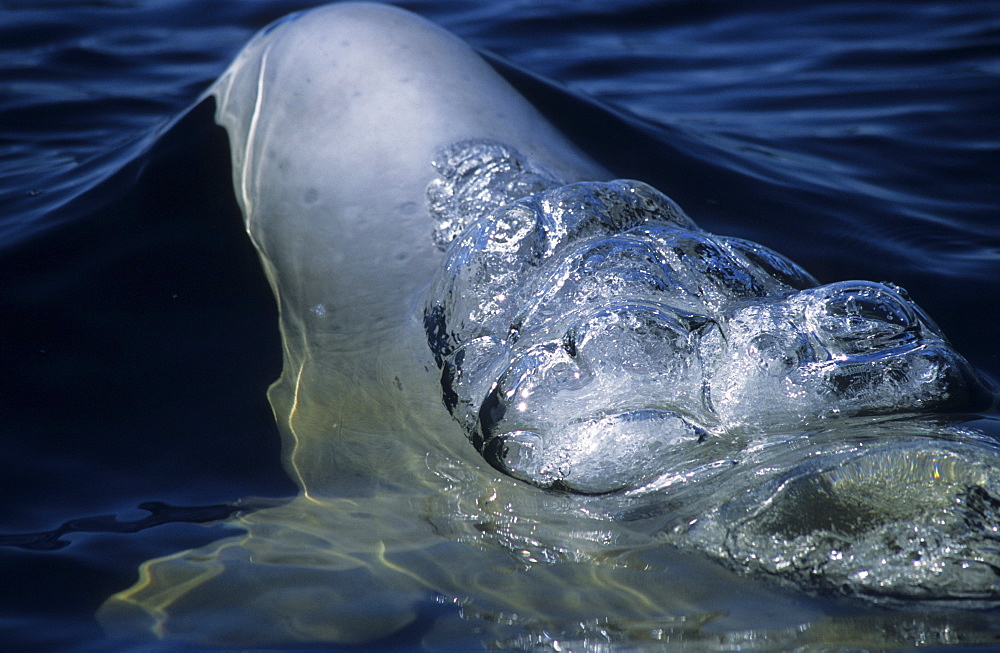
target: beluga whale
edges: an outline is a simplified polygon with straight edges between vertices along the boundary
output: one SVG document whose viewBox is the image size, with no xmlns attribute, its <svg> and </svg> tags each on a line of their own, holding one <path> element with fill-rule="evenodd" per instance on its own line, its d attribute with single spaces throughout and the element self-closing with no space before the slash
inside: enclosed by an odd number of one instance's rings
<svg viewBox="0 0 1000 653">
<path fill-rule="evenodd" d="M 283 18 L 254 37 L 205 95 L 230 141 L 233 190 L 279 307 L 284 364 L 268 394 L 283 438 L 285 466 L 302 490 L 294 500 L 232 520 L 241 535 L 143 564 L 138 584 L 110 598 L 99 615 L 109 629 L 230 644 L 299 641 L 361 642 L 389 635 L 415 622 L 426 604 L 462 606 L 462 618 L 520 631 L 498 648 L 526 647 L 542 634 L 567 642 L 597 631 L 626 643 L 669 630 L 691 641 L 716 641 L 704 624 L 782 646 L 846 641 L 827 610 L 800 597 L 834 597 L 854 605 L 907 610 L 924 604 L 962 611 L 1000 606 L 1000 445 L 961 416 L 990 405 L 996 393 L 903 288 L 889 282 L 850 280 L 821 283 L 789 258 L 758 242 L 706 232 L 668 195 L 641 180 L 620 178 L 564 135 L 466 43 L 403 9 L 368 3 L 338 3 Z M 731 595 L 762 596 L 762 613 L 729 614 Z M 898 646 L 898 632 L 873 626 L 871 642 Z"/>
</svg>

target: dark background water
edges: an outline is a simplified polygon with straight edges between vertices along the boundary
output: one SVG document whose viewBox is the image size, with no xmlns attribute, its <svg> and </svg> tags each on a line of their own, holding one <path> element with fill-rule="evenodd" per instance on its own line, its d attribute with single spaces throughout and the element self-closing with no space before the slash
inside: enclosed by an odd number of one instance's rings
<svg viewBox="0 0 1000 653">
<path fill-rule="evenodd" d="M 254 31 L 288 12 L 321 3 L 280 0 L 0 0 L 0 588 L 0 649 L 105 649 L 92 613 L 108 595 L 133 583 L 138 565 L 149 558 L 215 540 L 223 531 L 209 524 L 233 512 L 232 502 L 248 497 L 283 497 L 296 491 L 281 468 L 278 436 L 263 392 L 281 366 L 276 313 L 231 195 L 226 143 L 206 104 L 187 110 Z M 754 239 L 794 258 L 824 282 L 854 278 L 890 280 L 906 287 L 980 371 L 1000 379 L 1000 7 L 991 2 L 724 2 L 556 0 L 436 1 L 402 3 L 484 49 L 533 102 L 617 174 L 647 180 L 674 197 L 705 229 Z M 411 646 L 405 633 L 385 646 Z M 998 434 L 995 419 L 982 427 Z"/>
</svg>

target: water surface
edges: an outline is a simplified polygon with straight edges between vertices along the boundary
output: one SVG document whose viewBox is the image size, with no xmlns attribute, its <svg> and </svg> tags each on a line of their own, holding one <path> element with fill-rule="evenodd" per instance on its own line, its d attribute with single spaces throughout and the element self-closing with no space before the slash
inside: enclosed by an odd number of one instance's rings
<svg viewBox="0 0 1000 653">
<path fill-rule="evenodd" d="M 140 562 L 218 541 L 233 532 L 218 522 L 263 507 L 296 492 L 282 465 L 278 433 L 264 394 L 281 369 L 277 316 L 231 194 L 226 144 L 206 105 L 188 109 L 254 31 L 280 16 L 314 3 L 152 0 L 132 2 L 0 2 L 0 310 L 4 452 L 0 477 L 4 586 L 2 637 L 14 647 L 103 649 L 110 644 L 92 616 L 104 599 L 134 583 Z M 790 256 L 824 282 L 857 278 L 893 281 L 903 286 L 982 373 L 1000 377 L 998 334 L 1000 259 L 996 117 L 1000 104 L 1000 12 L 982 3 L 837 3 L 808 7 L 778 2 L 743 7 L 669 2 L 510 2 L 405 3 L 479 47 L 556 124 L 617 174 L 646 180 L 670 195 L 709 231 L 749 238 Z M 849 641 L 842 632 L 876 634 L 853 643 L 879 648 L 995 641 L 1000 632 L 990 613 L 949 612 L 949 631 L 923 608 L 888 612 L 746 581 L 698 558 L 681 562 L 655 553 L 634 563 L 669 568 L 693 605 L 673 610 L 674 624 L 659 611 L 631 615 L 646 633 L 688 633 L 707 623 L 711 641 L 765 640 L 807 621 L 819 641 Z M 552 646 L 515 613 L 476 614 L 420 593 L 416 619 L 378 647 L 467 648 L 481 643 Z M 590 567 L 538 565 L 514 591 L 544 596 L 545 589 L 582 582 Z M 448 584 L 449 546 L 414 549 L 406 565 L 438 574 L 437 584 Z M 619 637 L 597 618 L 569 634 L 591 643 Z M 589 581 L 594 601 L 606 600 L 622 579 L 614 575 Z M 430 464 L 462 483 L 462 467 L 444 458 Z M 503 583 L 487 576 L 472 594 L 502 593 Z M 989 414 L 970 423 L 994 438 L 1000 429 Z M 500 628 L 484 638 L 475 628 Z"/>
</svg>

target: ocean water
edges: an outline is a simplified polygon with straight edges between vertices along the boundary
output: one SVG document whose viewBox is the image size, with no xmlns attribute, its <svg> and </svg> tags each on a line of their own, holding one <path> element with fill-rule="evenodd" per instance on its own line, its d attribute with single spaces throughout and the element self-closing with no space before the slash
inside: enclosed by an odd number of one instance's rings
<svg viewBox="0 0 1000 653">
<path fill-rule="evenodd" d="M 280 16 L 318 3 L 274 1 L 142 0 L 97 2 L 6 0 L 0 4 L 0 497 L 0 640 L 5 650 L 105 650 L 139 645 L 109 639 L 93 615 L 109 596 L 133 584 L 143 561 L 214 542 L 227 534 L 226 519 L 287 500 L 297 489 L 282 467 L 279 437 L 265 394 L 281 365 L 276 310 L 232 197 L 227 146 L 207 104 L 192 105 L 254 32 Z M 983 375 L 1000 379 L 1000 169 L 1000 10 L 985 2 L 757 3 L 505 1 L 400 3 L 471 42 L 560 128 L 617 175 L 645 180 L 670 195 L 707 230 L 756 240 L 793 258 L 822 282 L 856 278 L 892 281 L 904 287 Z M 462 621 L 455 605 L 442 605 L 371 648 L 408 651 L 425 645 L 460 650 L 483 644 L 475 620 Z M 915 616 L 913 632 L 889 640 L 894 648 L 1000 642 L 994 614 L 960 611 L 950 640 L 935 639 Z M 893 623 L 893 612 L 804 595 L 799 599 L 813 613 Z M 766 613 L 763 594 L 727 600 L 727 610 Z M 973 421 L 985 434 L 1000 436 L 996 416 L 987 413 Z M 183 646 L 167 640 L 149 650 Z M 450 639 L 433 624 L 448 622 Z"/>
</svg>

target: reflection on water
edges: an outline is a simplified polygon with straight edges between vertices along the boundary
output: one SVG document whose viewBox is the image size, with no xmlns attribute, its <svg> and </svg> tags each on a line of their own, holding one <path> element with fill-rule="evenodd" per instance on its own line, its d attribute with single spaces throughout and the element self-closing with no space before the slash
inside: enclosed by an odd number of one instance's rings
<svg viewBox="0 0 1000 653">
<path fill-rule="evenodd" d="M 758 477 L 721 473 L 712 491 L 695 483 L 667 495 L 680 505 L 544 493 L 490 471 L 473 461 L 428 454 L 408 471 L 392 470 L 392 482 L 410 484 L 407 490 L 387 488 L 368 496 L 344 498 L 300 497 L 286 505 L 252 512 L 231 523 L 246 532 L 208 546 L 146 563 L 138 584 L 106 604 L 100 617 L 120 635 L 148 633 L 231 646 L 293 641 L 361 642 L 392 634 L 433 612 L 436 606 L 458 606 L 460 612 L 442 611 L 422 638 L 426 646 L 443 646 L 475 627 L 485 644 L 505 650 L 629 643 L 695 643 L 711 649 L 739 645 L 759 651 L 813 644 L 875 648 L 996 641 L 996 616 L 936 609 L 881 614 L 849 609 L 834 617 L 822 601 L 733 574 L 689 551 L 702 548 L 729 562 L 752 563 L 797 581 L 841 560 L 868 555 L 870 546 L 893 555 L 886 564 L 903 563 L 911 552 L 885 546 L 900 530 L 924 538 L 935 537 L 933 515 L 978 478 L 941 459 L 937 465 L 911 465 L 916 485 L 879 483 L 880 476 L 847 464 L 825 474 L 796 476 L 778 468 L 790 455 L 762 456 L 759 447 L 745 453 Z M 871 513 L 886 504 L 886 490 L 896 490 L 901 502 L 920 497 L 919 508 L 894 503 L 902 516 L 929 514 L 930 522 L 918 527 Z M 885 438 L 894 429 L 927 436 L 906 424 L 859 430 L 858 440 Z M 761 540 L 774 546 L 773 559 L 740 560 L 741 544 L 758 553 Z M 753 498 L 771 494 L 780 483 L 774 502 L 795 503 L 792 510 L 767 511 Z M 881 469 L 899 479 L 905 455 Z M 395 432 L 429 442 L 434 433 Z M 712 508 L 732 497 L 747 496 L 747 501 Z M 857 530 L 867 533 L 864 539 L 851 538 Z M 817 575 L 836 580 L 829 569 Z M 938 493 L 920 492 L 936 484 Z"/>
</svg>

